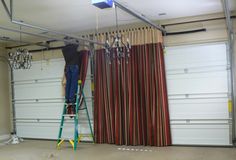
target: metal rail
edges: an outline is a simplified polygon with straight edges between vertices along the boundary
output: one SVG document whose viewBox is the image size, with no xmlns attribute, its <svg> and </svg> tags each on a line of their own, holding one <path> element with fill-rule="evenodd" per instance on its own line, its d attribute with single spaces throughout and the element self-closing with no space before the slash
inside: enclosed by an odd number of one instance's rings
<svg viewBox="0 0 236 160">
<path fill-rule="evenodd" d="M 232 109 L 232 114 L 231 112 L 232 120 L 232 140 L 234 145 L 235 145 L 236 137 L 235 132 L 236 134 L 235 128 L 236 130 L 235 121 L 235 106 L 236 102 L 235 95 L 236 91 L 235 80 L 235 72 L 234 49 L 234 35 L 232 23 L 230 15 L 229 3 L 228 0 L 222 0 L 222 3 L 224 12 L 226 19 L 227 30 L 228 38 L 228 49 L 229 53 L 230 67 L 231 68 L 230 72 L 231 90 Z"/>
<path fill-rule="evenodd" d="M 51 40 L 55 40 L 67 42 L 73 44 L 78 44 L 78 43 L 70 41 L 71 40 L 66 40 L 62 38 L 53 38 L 49 36 L 45 35 L 43 35 L 35 33 L 28 32 L 24 31 L 11 28 L 2 26 L 0 26 L 0 29 L 13 32 L 22 33 L 28 35 L 39 37 Z"/>
<path fill-rule="evenodd" d="M 105 43 L 100 42 L 88 39 L 81 37 L 75 36 L 67 33 L 61 32 L 56 31 L 52 30 L 42 27 L 26 23 L 21 21 L 15 20 L 13 18 L 13 0 L 10 0 L 10 11 L 8 8 L 5 2 L 5 0 L 1 0 L 1 1 L 6 12 L 12 23 L 19 25 L 24 26 L 28 28 L 36 29 L 41 30 L 45 32 L 49 32 L 57 35 L 64 36 L 64 37 L 67 36 L 75 39 L 81 41 L 83 41 L 96 44 L 99 45 L 105 46 Z M 53 38 L 57 40 L 66 42 L 71 43 L 71 41 L 65 40 L 61 38 L 62 39 L 58 38 Z M 39 36 L 41 34 L 30 34 L 33 36 L 37 36 L 42 37 L 42 36 L 43 35 Z M 52 39 L 51 36 L 50 39 Z M 48 36 L 47 38 L 49 38 Z"/>
<path fill-rule="evenodd" d="M 49 45 L 44 44 L 41 42 L 37 42 L 33 43 L 25 41 L 15 40 L 8 37 L 0 36 L 0 41 L 5 41 L 19 43 L 24 45 L 20 45 L 22 46 L 26 45 L 26 46 L 30 44 L 31 45 L 35 45 L 44 47 L 49 48 Z M 9 49 L 15 48 L 14 47 L 10 48 L 12 47 L 9 48 L 8 46 Z"/>
<path fill-rule="evenodd" d="M 161 31 L 165 34 L 166 32 L 166 30 L 161 26 L 154 23 L 142 14 L 139 13 L 131 9 L 127 6 L 123 4 L 116 0 L 114 0 L 114 4 L 122 10 L 139 19 L 143 21 L 149 25 Z"/>
</svg>

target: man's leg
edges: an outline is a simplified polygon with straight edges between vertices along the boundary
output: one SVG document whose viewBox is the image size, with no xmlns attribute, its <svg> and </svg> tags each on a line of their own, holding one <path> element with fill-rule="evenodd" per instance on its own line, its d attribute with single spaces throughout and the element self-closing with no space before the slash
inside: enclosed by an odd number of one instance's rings
<svg viewBox="0 0 236 160">
<path fill-rule="evenodd" d="M 67 106 L 67 114 L 72 114 L 72 107 L 70 103 L 71 103 L 70 96 L 71 83 L 72 77 L 71 66 L 67 65 L 69 66 L 66 66 L 65 75 L 66 73 L 66 81 L 67 79 L 66 84 L 66 97 L 65 95 Z"/>
<path fill-rule="evenodd" d="M 79 71 L 79 67 L 77 65 L 73 65 L 73 67 L 71 69 L 72 74 L 70 75 L 72 75 L 71 78 L 70 95 L 70 100 L 73 105 L 72 104 L 73 110 L 74 111 L 75 111 L 75 107 L 74 106 L 76 105 L 74 105 L 76 102 L 76 96 L 78 88 L 78 81 Z"/>
<path fill-rule="evenodd" d="M 66 66 L 65 69 L 66 82 L 65 95 L 66 103 L 69 103 L 70 93 L 71 84 L 71 80 L 72 74 L 71 76 L 70 66 Z"/>
</svg>

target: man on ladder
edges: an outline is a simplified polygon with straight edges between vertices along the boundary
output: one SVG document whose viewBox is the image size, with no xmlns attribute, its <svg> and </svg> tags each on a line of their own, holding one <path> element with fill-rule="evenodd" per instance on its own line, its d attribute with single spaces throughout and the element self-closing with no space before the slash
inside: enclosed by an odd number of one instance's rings
<svg viewBox="0 0 236 160">
<path fill-rule="evenodd" d="M 80 79 L 78 85 L 79 73 L 82 61 L 82 55 L 77 52 L 79 45 L 69 44 L 66 43 L 66 45 L 62 50 L 64 58 L 66 63 L 65 68 L 66 83 L 65 94 L 65 101 L 63 109 L 61 121 L 59 131 L 57 143 L 57 147 L 60 148 L 60 145 L 66 140 L 62 138 L 62 129 L 63 131 L 65 117 L 75 118 L 74 119 L 74 139 L 69 139 L 69 141 L 72 146 L 74 150 L 76 150 L 77 144 L 80 140 L 81 136 L 78 132 L 78 111 L 81 110 L 85 110 L 86 112 L 87 117 L 92 139 L 93 139 L 94 142 L 94 137 L 91 123 L 87 106 L 85 99 L 85 96 L 83 91 L 82 82 Z M 82 104 L 82 100 L 83 98 L 84 107 L 80 109 L 80 101 Z M 67 37 L 64 39 L 70 40 L 74 40 Z M 80 88 L 78 90 L 78 86 L 79 84 Z"/>
<path fill-rule="evenodd" d="M 62 50 L 65 61 L 65 68 L 64 73 L 65 71 L 66 80 L 65 97 L 67 105 L 67 114 L 75 114 L 76 92 L 77 94 L 78 86 L 78 82 L 80 69 L 82 60 L 82 56 L 77 50 L 79 49 L 79 45 L 73 44 L 69 44 L 66 42 L 65 41 L 65 46 Z M 69 37 L 65 37 L 66 40 L 74 40 Z"/>
</svg>

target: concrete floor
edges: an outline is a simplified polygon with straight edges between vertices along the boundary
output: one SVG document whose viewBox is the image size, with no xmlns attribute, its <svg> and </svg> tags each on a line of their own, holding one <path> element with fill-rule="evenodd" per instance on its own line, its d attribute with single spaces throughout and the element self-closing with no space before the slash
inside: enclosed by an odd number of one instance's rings
<svg viewBox="0 0 236 160">
<path fill-rule="evenodd" d="M 0 146 L 0 160 L 155 160 L 218 160 L 236 160 L 236 148 L 226 148 L 204 147 L 164 147 L 158 148 L 160 147 L 126 146 L 121 146 L 102 144 L 79 144 L 77 151 L 73 151 L 67 142 L 62 146 L 61 150 L 58 150 L 55 148 L 56 142 L 54 141 L 27 140 L 17 145 L 12 145 Z"/>
</svg>

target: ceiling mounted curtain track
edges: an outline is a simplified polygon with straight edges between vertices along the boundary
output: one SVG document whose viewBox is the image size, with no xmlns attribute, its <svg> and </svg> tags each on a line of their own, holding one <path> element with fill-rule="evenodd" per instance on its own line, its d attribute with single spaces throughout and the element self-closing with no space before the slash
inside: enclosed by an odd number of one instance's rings
<svg viewBox="0 0 236 160">
<path fill-rule="evenodd" d="M 73 38 L 77 40 L 83 41 L 99 45 L 105 46 L 105 43 L 96 41 L 90 39 L 82 38 L 84 37 L 79 37 L 69 34 L 52 30 L 42 27 L 30 24 L 20 21 L 14 20 L 13 17 L 13 11 L 14 13 L 13 6 L 13 0 L 10 0 L 10 11 L 8 8 L 5 2 L 5 0 L 1 0 L 2 3 L 4 8 L 12 23 L 23 26 L 29 28 L 41 30 L 45 32 L 49 32 L 57 35 L 64 36 L 64 37 L 67 36 Z M 158 25 L 154 23 L 142 14 L 139 13 L 133 10 L 116 0 L 114 0 L 114 4 L 122 10 L 139 19 L 151 26 L 161 31 L 162 31 L 165 35 L 166 31 L 163 27 Z M 63 39 L 58 39 L 56 40 L 65 41 L 64 39 Z"/>
</svg>

